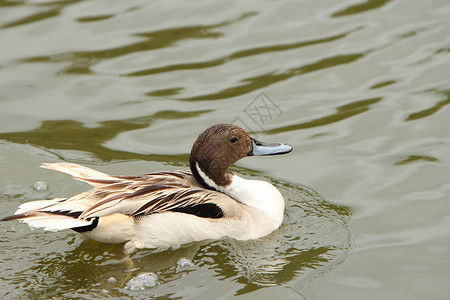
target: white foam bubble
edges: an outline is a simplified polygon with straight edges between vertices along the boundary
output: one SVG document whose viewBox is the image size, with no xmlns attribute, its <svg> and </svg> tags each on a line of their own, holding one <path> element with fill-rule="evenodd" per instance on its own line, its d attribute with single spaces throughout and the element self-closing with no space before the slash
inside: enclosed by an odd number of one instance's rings
<svg viewBox="0 0 450 300">
<path fill-rule="evenodd" d="M 149 273 L 141 273 L 127 282 L 125 288 L 131 290 L 141 290 L 146 288 L 147 287 L 152 287 L 156 286 L 158 282 L 158 278 L 156 274 L 152 272 L 147 272 Z"/>
<path fill-rule="evenodd" d="M 48 189 L 48 184 L 46 182 L 42 181 L 36 181 L 33 185 L 33 189 L 35 189 L 37 191 L 43 191 Z"/>
<path fill-rule="evenodd" d="M 180 268 L 186 267 L 190 267 L 194 265 L 194 264 L 190 259 L 186 258 L 182 257 L 184 258 L 180 258 L 177 262 L 178 267 L 182 267 Z"/>
</svg>

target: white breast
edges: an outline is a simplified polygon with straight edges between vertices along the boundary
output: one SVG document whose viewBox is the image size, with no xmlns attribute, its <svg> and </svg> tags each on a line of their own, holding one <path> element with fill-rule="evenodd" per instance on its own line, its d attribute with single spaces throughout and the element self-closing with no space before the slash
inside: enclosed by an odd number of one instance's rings
<svg viewBox="0 0 450 300">
<path fill-rule="evenodd" d="M 275 229 L 280 226 L 284 215 L 284 207 L 285 205 L 283 197 L 279 191 L 274 186 L 269 183 L 264 181 L 244 179 L 234 174 L 233 175 L 231 184 L 225 187 L 219 186 L 205 174 L 197 164 L 196 167 L 199 174 L 205 181 L 209 185 L 238 201 L 255 208 L 263 212 L 273 220 Z"/>
<path fill-rule="evenodd" d="M 235 175 L 233 175 L 232 183 L 228 186 L 222 189 L 223 192 L 240 202 L 258 209 L 265 213 L 273 220 L 275 228 L 278 228 L 281 224 L 284 214 L 284 207 L 285 205 L 283 197 L 279 191 L 271 184 L 265 181 L 253 180 L 248 180 Z"/>
</svg>

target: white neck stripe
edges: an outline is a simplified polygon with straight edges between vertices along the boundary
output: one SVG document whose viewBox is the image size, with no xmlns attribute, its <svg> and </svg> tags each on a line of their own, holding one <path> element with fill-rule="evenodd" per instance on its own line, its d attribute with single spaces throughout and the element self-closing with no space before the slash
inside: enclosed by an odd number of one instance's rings
<svg viewBox="0 0 450 300">
<path fill-rule="evenodd" d="M 212 187 L 217 190 L 222 191 L 222 188 L 221 188 L 206 174 L 202 171 L 198 163 L 199 162 L 195 162 L 195 167 L 199 175 L 208 186 Z"/>
</svg>

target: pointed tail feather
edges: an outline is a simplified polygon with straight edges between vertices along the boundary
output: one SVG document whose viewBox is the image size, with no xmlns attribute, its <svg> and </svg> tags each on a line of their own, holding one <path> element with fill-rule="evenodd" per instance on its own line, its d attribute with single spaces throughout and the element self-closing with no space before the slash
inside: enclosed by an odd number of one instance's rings
<svg viewBox="0 0 450 300">
<path fill-rule="evenodd" d="M 58 163 L 45 163 L 40 166 L 44 168 L 65 173 L 72 176 L 78 180 L 86 182 L 94 186 L 100 186 L 106 184 L 117 183 L 115 182 L 121 181 L 117 178 L 112 176 L 105 173 L 100 172 L 93 169 L 76 164 L 72 163 L 64 162 Z"/>
<path fill-rule="evenodd" d="M 15 215 L 20 214 L 26 213 L 27 212 L 43 210 L 52 206 L 59 203 L 63 202 L 68 199 L 66 198 L 54 198 L 56 199 L 46 200 L 39 200 L 27 202 L 20 205 L 18 210 L 15 213 Z"/>
<path fill-rule="evenodd" d="M 14 215 L 4 217 L 0 219 L 0 221 L 20 220 L 26 223 L 31 227 L 38 228 L 42 228 L 53 231 L 81 227 L 89 226 L 93 224 L 93 219 L 82 219 L 78 218 L 82 211 L 71 210 L 68 207 L 64 206 L 66 198 L 56 198 L 51 200 L 40 200 L 23 203 L 15 213 Z M 63 206 L 62 208 L 59 204 Z"/>
<path fill-rule="evenodd" d="M 20 220 L 26 223 L 31 227 L 36 228 L 42 228 L 46 230 L 53 231 L 91 226 L 97 220 L 93 219 L 81 219 L 75 218 L 71 216 L 61 214 L 57 214 L 49 212 L 31 212 L 25 213 L 17 214 L 5 217 L 0 220 L 1 221 Z"/>
<path fill-rule="evenodd" d="M 14 214 L 16 215 L 11 215 L 6 217 L 0 218 L 0 221 L 6 221 L 22 219 L 26 217 L 26 214 Z"/>
</svg>

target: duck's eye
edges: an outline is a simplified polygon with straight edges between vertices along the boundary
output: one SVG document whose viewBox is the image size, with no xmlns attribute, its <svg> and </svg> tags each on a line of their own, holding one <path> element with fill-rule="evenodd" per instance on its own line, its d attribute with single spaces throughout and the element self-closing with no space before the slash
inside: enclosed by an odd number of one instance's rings
<svg viewBox="0 0 450 300">
<path fill-rule="evenodd" d="M 232 137 L 231 139 L 230 137 L 230 142 L 233 143 L 234 143 L 238 140 L 237 137 Z"/>
</svg>

